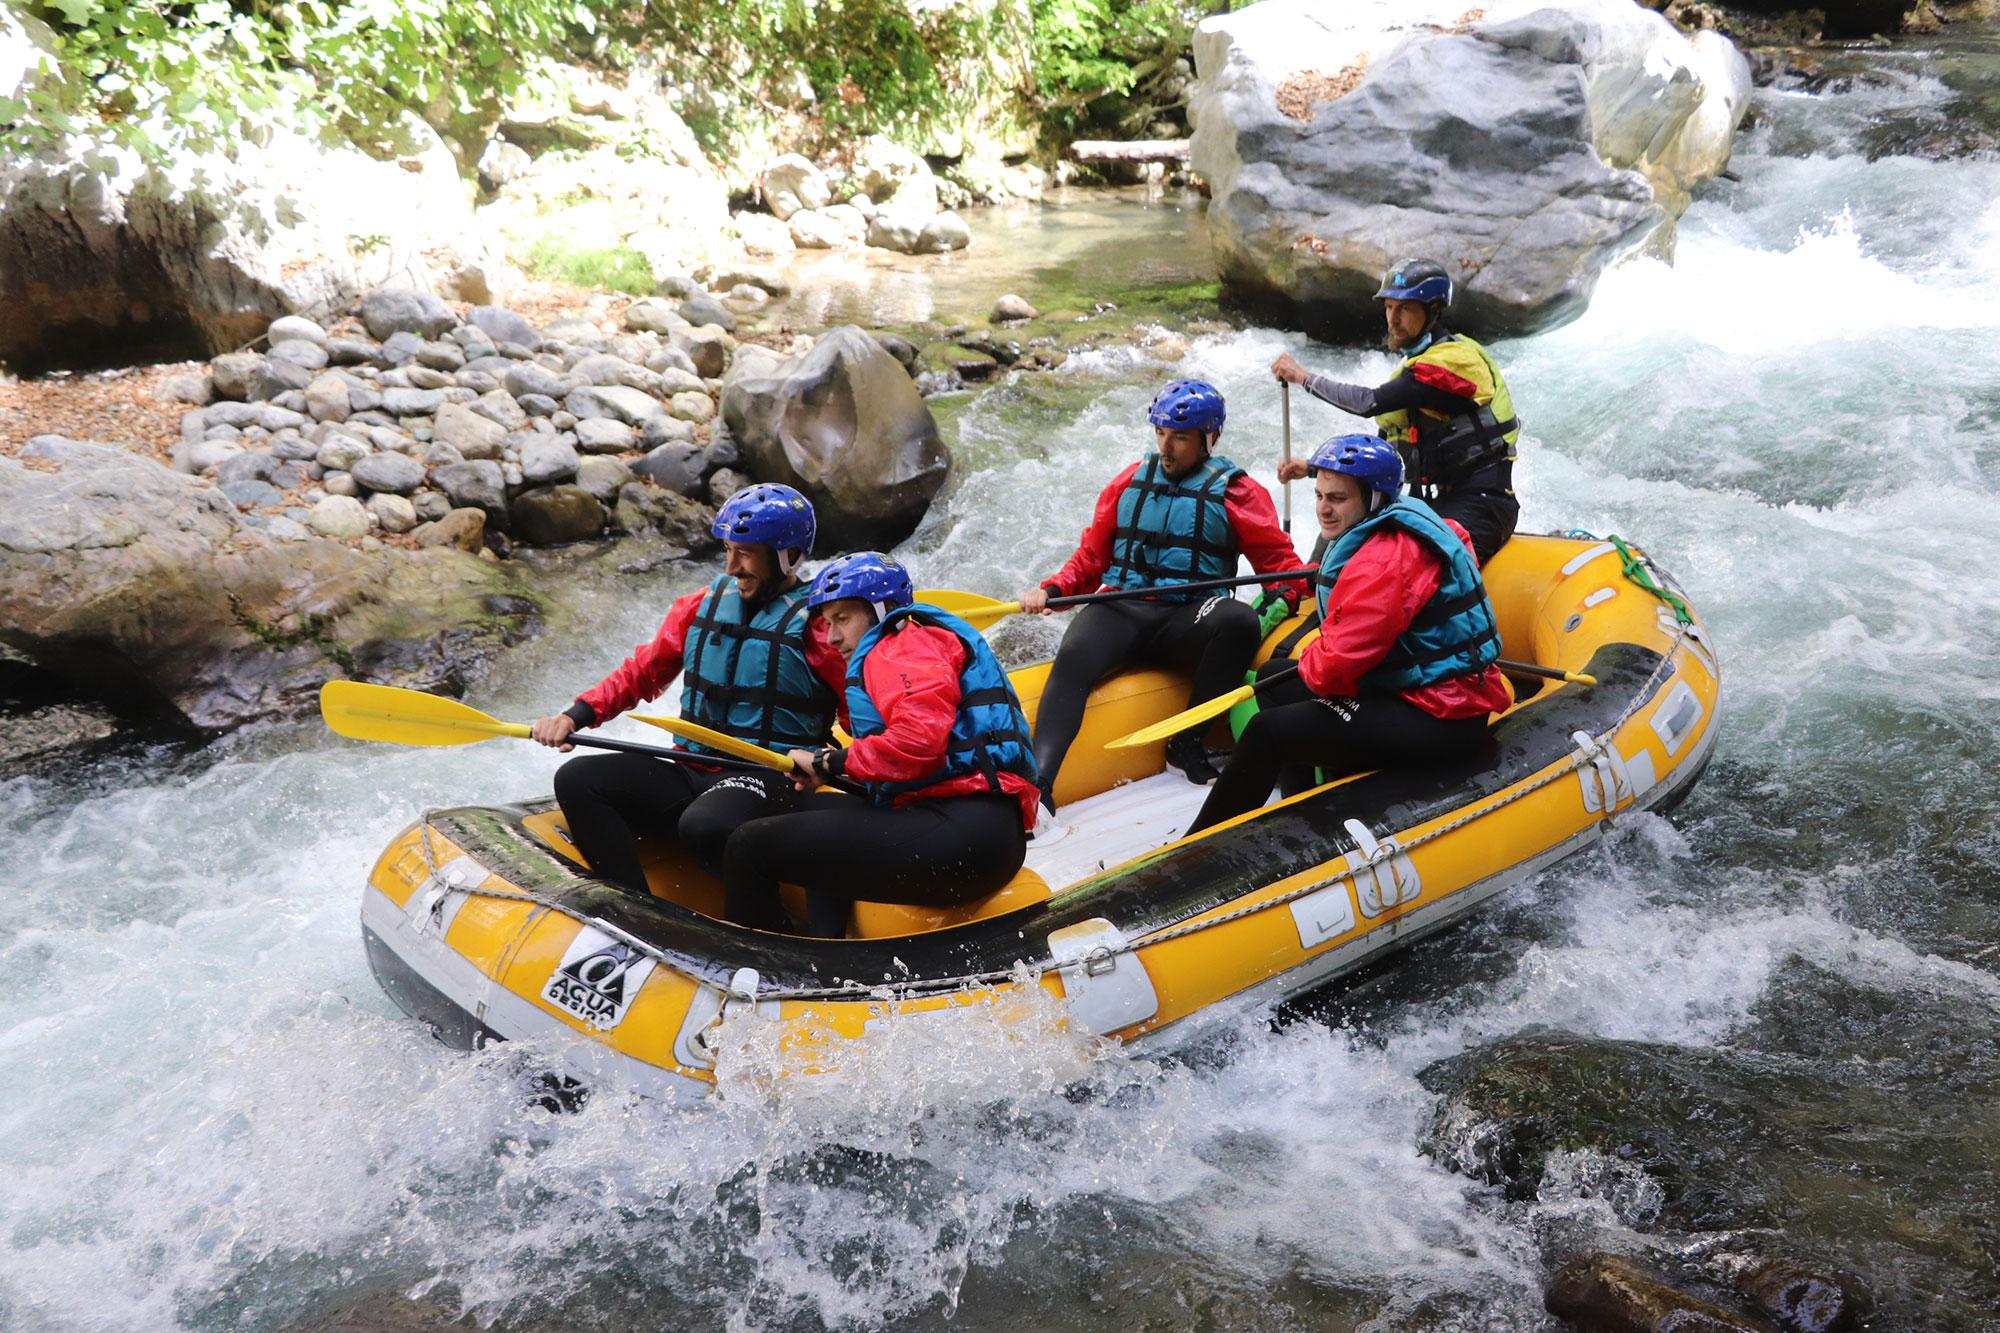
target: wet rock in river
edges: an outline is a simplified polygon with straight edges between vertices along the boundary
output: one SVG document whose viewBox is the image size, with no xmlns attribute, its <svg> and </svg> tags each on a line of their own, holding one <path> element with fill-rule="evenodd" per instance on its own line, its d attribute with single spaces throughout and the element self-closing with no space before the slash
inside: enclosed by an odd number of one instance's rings
<svg viewBox="0 0 2000 1333">
<path fill-rule="evenodd" d="M 1588 1333 L 1776 1333 L 1769 1324 L 1711 1303 L 1676 1286 L 1663 1277 L 1619 1256 L 1593 1252 L 1572 1257 L 1556 1274 L 1545 1292 L 1546 1309 Z"/>
<path fill-rule="evenodd" d="M 1692 189 L 1726 166 L 1735 127 L 1749 106 L 1749 65 L 1728 41 L 1713 31 L 1688 36 L 1637 5 L 1561 0 L 1528 10 L 1467 8 L 1451 0 L 1415 0 L 1388 8 L 1329 8 L 1313 0 L 1269 0 L 1199 24 L 1192 45 L 1200 76 L 1192 103 L 1192 167 L 1212 188 L 1209 224 L 1223 285 L 1237 297 L 1311 329 L 1344 335 L 1378 331 L 1381 317 L 1369 300 L 1387 267 L 1406 255 L 1428 255 L 1446 264 L 1459 281 L 1453 324 L 1483 337 L 1530 332 L 1578 315 L 1605 267 L 1657 234 L 1665 242 Z M 1471 121 L 1457 114 L 1461 103 L 1483 108 Z"/>
<path fill-rule="evenodd" d="M 930 214 L 885 208 L 877 211 L 870 219 L 866 239 L 867 246 L 911 254 L 918 253 L 926 224 L 930 219 Z"/>
<path fill-rule="evenodd" d="M 1853 1274 L 1785 1259 L 1767 1261 L 1738 1275 L 1736 1287 L 1788 1333 L 1846 1333 L 1860 1327 L 1874 1310 L 1874 1296 L 1866 1284 Z"/>
<path fill-rule="evenodd" d="M 851 326 L 830 330 L 802 355 L 786 359 L 759 347 L 740 349 L 722 391 L 722 414 L 754 477 L 794 485 L 812 500 L 819 518 L 821 550 L 890 546 L 912 532 L 948 475 L 952 458 L 906 370 L 868 334 Z"/>
</svg>

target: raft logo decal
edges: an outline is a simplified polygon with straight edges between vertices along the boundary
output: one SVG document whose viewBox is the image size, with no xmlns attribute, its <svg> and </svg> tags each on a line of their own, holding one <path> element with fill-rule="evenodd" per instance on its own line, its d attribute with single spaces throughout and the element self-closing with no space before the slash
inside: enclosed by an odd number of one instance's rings
<svg viewBox="0 0 2000 1333">
<path fill-rule="evenodd" d="M 587 925 L 575 937 L 543 990 L 542 999 L 594 1028 L 605 1031 L 618 1025 L 656 964 L 631 946 Z"/>
</svg>

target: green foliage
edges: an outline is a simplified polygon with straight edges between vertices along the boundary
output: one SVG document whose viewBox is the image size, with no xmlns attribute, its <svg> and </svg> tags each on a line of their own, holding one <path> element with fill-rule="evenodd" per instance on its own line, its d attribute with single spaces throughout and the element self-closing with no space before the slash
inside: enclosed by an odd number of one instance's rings
<svg viewBox="0 0 2000 1333">
<path fill-rule="evenodd" d="M 745 119 L 755 118 L 763 94 L 789 103 L 801 79 L 811 95 L 810 114 L 827 146 L 869 133 L 917 134 L 964 116 L 984 89 L 997 44 L 1020 40 L 1018 11 L 1009 4 L 924 5 L 903 0 L 648 0 L 641 9 L 607 12 L 607 32 L 616 46 L 656 50 L 678 78 L 710 92 L 682 112 L 706 150 L 720 150 Z"/>
<path fill-rule="evenodd" d="M 654 293 L 656 280 L 646 257 L 636 250 L 622 246 L 595 248 L 573 245 L 554 236 L 544 235 L 534 242 L 523 257 L 524 266 L 535 277 L 564 281 L 579 286 L 618 291 L 637 296 L 648 296 Z"/>
<path fill-rule="evenodd" d="M 1172 104 L 1179 94 L 1161 81 L 1185 49 L 1193 19 L 1228 0 L 999 0 L 991 4 L 874 0 L 31 0 L 14 6 L 54 32 L 59 77 L 40 80 L 18 98 L 0 98 L 0 149 L 31 150 L 72 134 L 113 141 L 155 158 L 179 148 L 228 144 L 276 120 L 368 140 L 413 109 L 437 126 L 479 121 L 539 73 L 548 58 L 572 57 L 581 49 L 614 66 L 648 53 L 687 89 L 685 118 L 711 153 L 783 107 L 798 107 L 826 149 L 873 131 L 904 138 L 958 128 L 981 107 L 1012 99 L 1042 119 L 1052 136 L 1113 122 L 1137 105 Z"/>
<path fill-rule="evenodd" d="M 1093 127 L 1125 134 L 1139 133 L 1156 111 L 1180 105 L 1184 99 L 1175 66 L 1188 49 L 1194 24 L 1203 16 L 1230 8 L 1230 0 L 1031 0 L 1036 107 L 1046 136 L 1065 139 Z"/>
<path fill-rule="evenodd" d="M 547 50 L 596 25 L 591 0 L 208 0 L 44 0 L 20 7 L 53 30 L 60 79 L 43 79 L 18 106 L 1 107 L 0 144 L 28 149 L 71 134 L 105 137 L 152 157 L 177 147 L 233 142 L 261 121 L 303 113 L 309 129 L 366 133 L 386 127 L 405 109 L 420 109 L 439 119 L 471 113 L 512 93 Z"/>
</svg>

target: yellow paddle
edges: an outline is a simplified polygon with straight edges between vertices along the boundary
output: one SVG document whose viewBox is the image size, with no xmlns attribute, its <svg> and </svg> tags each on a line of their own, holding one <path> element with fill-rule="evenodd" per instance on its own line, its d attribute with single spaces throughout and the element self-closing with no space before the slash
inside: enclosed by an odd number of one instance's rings
<svg viewBox="0 0 2000 1333">
<path fill-rule="evenodd" d="M 633 714 L 633 719 L 748 762 L 753 765 L 789 774 L 795 771 L 795 766 L 789 756 L 739 739 L 722 732 L 675 717 Z M 855 784 L 843 779 L 832 779 L 823 784 L 843 791 L 855 792 L 860 790 Z"/>
<path fill-rule="evenodd" d="M 1253 683 L 1239 687 L 1156 723 L 1105 743 L 1105 749 L 1131 748 L 1170 738 L 1189 728 L 1212 719 L 1252 696 L 1260 688 L 1274 681 L 1287 678 L 1297 672 L 1294 666 L 1273 673 Z"/>
<path fill-rule="evenodd" d="M 333 681 L 323 685 L 320 696 L 322 718 L 334 733 L 353 739 L 426 747 L 456 746 L 497 738 L 530 738 L 530 725 L 502 721 L 461 702 L 414 690 L 349 681 Z M 679 761 L 692 761 L 724 768 L 758 767 L 691 752 L 573 733 L 570 744 L 613 751 L 646 754 Z"/>
<path fill-rule="evenodd" d="M 915 594 L 916 600 L 949 612 L 965 620 L 975 628 L 983 630 L 998 620 L 1021 611 L 1021 604 L 1018 600 L 1006 602 L 960 591 L 939 589 L 935 590 L 920 590 Z"/>
<path fill-rule="evenodd" d="M 1105 749 L 1132 748 L 1168 738 L 1200 723 L 1210 720 L 1252 696 L 1258 689 L 1274 681 L 1290 677 L 1298 668 L 1293 667 L 1274 672 L 1251 684 L 1240 687 L 1154 724 L 1105 743 Z M 1500 658 L 1495 664 L 1506 671 L 1592 686 L 1598 683 L 1597 678 L 1591 674 L 1570 672 Z"/>
<path fill-rule="evenodd" d="M 632 720 L 656 727 L 687 740 L 706 745 L 722 753 L 772 769 L 789 773 L 796 767 L 787 755 L 736 738 L 727 734 L 675 717 L 632 714 Z"/>
</svg>

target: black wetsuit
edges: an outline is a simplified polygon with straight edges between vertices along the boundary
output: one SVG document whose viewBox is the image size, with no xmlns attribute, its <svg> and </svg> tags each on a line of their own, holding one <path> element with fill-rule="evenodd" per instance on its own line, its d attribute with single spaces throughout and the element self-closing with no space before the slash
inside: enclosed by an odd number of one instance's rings
<svg viewBox="0 0 2000 1333">
<path fill-rule="evenodd" d="M 1250 605 L 1223 593 L 1203 601 L 1174 603 L 1137 599 L 1092 604 L 1077 612 L 1066 632 L 1047 679 L 1034 729 L 1034 752 L 1038 769 L 1048 779 L 1042 798 L 1052 806 L 1054 779 L 1079 729 L 1091 689 L 1112 672 L 1133 665 L 1158 665 L 1192 670 L 1193 684 L 1187 707 L 1194 706 L 1238 686 L 1262 639 L 1260 621 Z"/>
<path fill-rule="evenodd" d="M 1448 488 L 1413 486 L 1410 493 L 1425 501 L 1441 516 L 1460 522 L 1471 538 L 1476 559 L 1483 566 L 1512 535 L 1518 522 L 1519 504 L 1512 487 L 1512 459 L 1501 458 L 1477 468 Z M 1405 373 L 1373 388 L 1340 382 L 1323 375 L 1309 374 L 1304 386 L 1313 395 L 1353 415 L 1373 418 L 1390 412 L 1428 410 L 1455 416 L 1466 412 L 1469 399 L 1421 382 L 1413 374 Z M 1325 544 L 1314 550 L 1313 563 L 1317 563 Z"/>
<path fill-rule="evenodd" d="M 744 822 L 796 808 L 799 798 L 787 775 L 698 769 L 640 754 L 585 755 L 568 761 L 555 773 L 555 794 L 568 822 L 570 836 L 598 877 L 638 895 L 651 895 L 642 868 L 634 828 L 674 831 L 703 868 L 714 874 L 722 874 L 724 846 L 731 832 Z"/>
<path fill-rule="evenodd" d="M 1291 795 L 1314 784 L 1313 768 L 1321 770 L 1325 780 L 1391 765 L 1414 766 L 1474 753 L 1488 741 L 1486 716 L 1442 721 L 1392 693 L 1368 693 L 1359 698 L 1320 698 L 1295 674 L 1260 691 L 1260 709 L 1239 738 L 1228 763 L 1187 833 L 1191 834 L 1262 806 L 1277 784 Z M 1260 678 L 1292 664 L 1273 660 L 1259 670 Z"/>
<path fill-rule="evenodd" d="M 792 814 L 744 822 L 727 841 L 724 852 L 725 916 L 732 921 L 770 931 L 789 930 L 779 897 L 781 883 L 808 884 L 808 934 L 839 938 L 854 900 L 950 906 L 985 897 L 1005 886 L 1021 870 L 1026 848 L 1020 801 L 1012 795 L 965 795 L 913 800 L 894 810 L 840 793 L 817 792 L 803 797 Z"/>
</svg>

